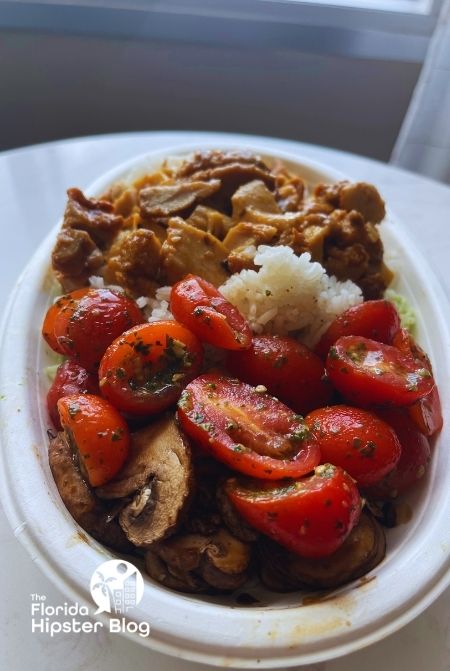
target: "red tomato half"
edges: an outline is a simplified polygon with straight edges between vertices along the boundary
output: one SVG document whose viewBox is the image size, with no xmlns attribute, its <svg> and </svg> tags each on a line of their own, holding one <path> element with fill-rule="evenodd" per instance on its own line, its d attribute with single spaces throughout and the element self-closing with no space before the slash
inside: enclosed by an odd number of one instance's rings
<svg viewBox="0 0 450 671">
<path fill-rule="evenodd" d="M 207 452 L 230 467 L 243 473 L 264 479 L 275 479 L 300 476 L 311 471 L 320 462 L 320 451 L 315 441 L 310 438 L 309 432 L 302 418 L 276 399 L 238 380 L 215 374 L 206 374 L 197 378 L 185 388 L 178 405 L 178 417 L 182 430 Z"/>
<path fill-rule="evenodd" d="M 316 558 L 329 555 L 339 548 L 359 519 L 362 504 L 358 491 L 351 477 L 340 468 L 329 463 L 316 468 L 314 474 L 294 481 L 270 483 L 256 480 L 244 481 L 233 479 L 227 481 L 225 490 L 231 502 L 242 516 L 249 524 L 290 550 L 302 556 Z"/>
<path fill-rule="evenodd" d="M 289 337 L 269 336 L 255 336 L 250 348 L 244 351 L 230 352 L 227 358 L 227 368 L 240 379 L 254 385 L 263 384 L 270 393 L 274 395 L 298 413 L 305 414 L 311 410 L 325 405 L 330 401 L 332 394 L 332 387 L 324 378 L 325 371 L 323 361 L 304 345 Z"/>
<path fill-rule="evenodd" d="M 427 436 L 431 436 L 440 431 L 443 425 L 443 419 L 439 394 L 436 385 L 430 393 L 409 407 L 408 411 L 411 418 L 422 433 Z M 395 337 L 393 344 L 404 353 L 420 363 L 432 373 L 432 368 L 428 357 L 422 349 L 417 344 L 412 336 L 405 329 L 401 329 Z"/>
<path fill-rule="evenodd" d="M 247 349 L 251 344 L 252 334 L 249 326 L 245 319 L 233 305 L 222 296 L 215 286 L 200 277 L 192 275 L 188 275 L 172 287 L 170 302 L 170 309 L 177 320 L 189 328 L 200 340 L 225 349 L 234 350 Z"/>
<path fill-rule="evenodd" d="M 367 406 L 372 405 L 390 405 L 399 406 L 410 405 L 430 393 L 434 386 L 434 380 L 428 369 L 400 351 L 395 347 L 357 336 L 343 336 L 330 349 L 327 359 L 327 371 L 332 383 L 344 397 L 357 405 Z"/>
<path fill-rule="evenodd" d="M 73 361 L 67 360 L 58 367 L 55 377 L 47 395 L 47 404 L 50 417 L 55 427 L 59 430 L 62 428 L 60 422 L 59 413 L 57 407 L 57 403 L 59 399 L 76 393 L 83 393 L 98 394 L 98 380 L 96 375 L 90 373 Z"/>
<path fill-rule="evenodd" d="M 401 456 L 401 448 L 400 443 L 393 429 L 373 413 L 366 410 L 343 405 L 337 405 L 331 407 L 319 409 L 312 412 L 306 417 L 307 425 L 317 439 L 321 451 L 322 463 L 332 463 L 343 468 L 356 480 L 359 485 L 365 486 L 373 484 L 378 481 L 393 469 Z"/>
<path fill-rule="evenodd" d="M 134 301 L 122 294 L 108 289 L 97 289 L 90 291 L 80 299 L 73 313 L 69 317 L 65 342 L 66 354 L 75 360 L 88 370 L 96 370 L 106 349 L 113 341 L 125 331 L 144 321 L 142 312 Z"/>
<path fill-rule="evenodd" d="M 48 310 L 46 314 L 42 328 L 42 334 L 47 343 L 53 350 L 63 355 L 67 354 L 66 347 L 64 342 L 67 337 L 67 328 L 70 318 L 78 306 L 79 300 L 83 297 L 91 290 L 88 286 L 75 290 L 58 298 Z"/>
<path fill-rule="evenodd" d="M 401 456 L 395 468 L 377 484 L 366 489 L 367 495 L 375 499 L 392 499 L 413 487 L 423 476 L 428 466 L 431 456 L 429 441 L 418 429 L 405 410 L 394 409 L 376 411 L 384 421 L 390 424 L 398 436 L 401 446 Z"/>
<path fill-rule="evenodd" d="M 394 305 L 387 300 L 370 300 L 350 308 L 336 318 L 322 336 L 315 348 L 316 354 L 325 359 L 331 346 L 341 337 L 351 335 L 364 337 L 387 344 L 392 344 L 393 338 L 400 328 L 400 318 Z"/>
<path fill-rule="evenodd" d="M 114 407 L 106 400 L 98 396 L 87 394 L 76 394 L 59 399 L 58 403 L 61 425 L 68 435 L 71 443 L 78 451 L 80 468 L 92 487 L 102 486 L 115 476 L 123 465 L 128 455 L 130 446 L 130 437 L 127 425 L 122 417 Z"/>
<path fill-rule="evenodd" d="M 135 416 L 153 415 L 169 407 L 177 401 L 183 388 L 199 373 L 202 363 L 203 351 L 197 337 L 182 325 L 174 321 L 157 321 L 137 326 L 124 333 L 108 347 L 100 363 L 99 373 L 101 394 L 120 410 Z"/>
<path fill-rule="evenodd" d="M 443 419 L 438 388 L 435 386 L 431 392 L 426 396 L 418 401 L 408 408 L 408 412 L 411 418 L 419 430 L 426 436 L 431 437 L 442 429 L 443 423 Z"/>
</svg>

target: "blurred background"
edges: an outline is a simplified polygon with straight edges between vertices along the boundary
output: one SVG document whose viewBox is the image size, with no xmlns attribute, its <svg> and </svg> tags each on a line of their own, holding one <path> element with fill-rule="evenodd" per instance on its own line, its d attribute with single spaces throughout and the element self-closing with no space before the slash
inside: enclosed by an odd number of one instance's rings
<svg viewBox="0 0 450 671">
<path fill-rule="evenodd" d="M 0 0 L 0 150 L 67 137 L 124 131 L 178 129 L 232 131 L 281 137 L 332 147 L 387 161 L 450 183 L 450 55 L 449 0 L 345 0 L 300 2 L 293 0 L 51 0 Z"/>
</svg>

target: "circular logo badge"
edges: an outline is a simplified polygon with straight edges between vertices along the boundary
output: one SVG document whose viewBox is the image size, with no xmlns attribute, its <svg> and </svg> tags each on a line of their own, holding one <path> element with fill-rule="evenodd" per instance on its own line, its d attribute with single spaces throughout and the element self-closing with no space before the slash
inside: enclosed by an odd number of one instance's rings
<svg viewBox="0 0 450 671">
<path fill-rule="evenodd" d="M 90 589 L 93 600 L 98 607 L 96 614 L 105 612 L 124 615 L 141 601 L 144 591 L 144 581 L 141 573 L 133 564 L 125 560 L 109 560 L 99 565 L 92 575 L 90 583 Z"/>
</svg>

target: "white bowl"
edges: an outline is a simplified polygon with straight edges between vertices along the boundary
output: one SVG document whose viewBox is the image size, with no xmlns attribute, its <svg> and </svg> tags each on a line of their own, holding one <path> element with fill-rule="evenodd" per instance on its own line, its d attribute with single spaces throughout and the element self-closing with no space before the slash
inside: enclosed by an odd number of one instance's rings
<svg viewBox="0 0 450 671">
<path fill-rule="evenodd" d="M 431 468 L 426 478 L 409 499 L 414 513 L 411 522 L 388 532 L 387 558 L 368 576 L 337 591 L 331 596 L 302 604 L 301 594 L 263 596 L 265 604 L 242 608 L 223 597 L 188 596 L 168 590 L 146 578 L 144 598 L 133 610 L 132 620 L 151 623 L 151 633 L 148 639 L 129 634 L 132 639 L 151 648 L 187 659 L 233 667 L 281 667 L 316 662 L 349 653 L 387 636 L 414 618 L 434 600 L 450 582 L 450 450 L 450 427 L 448 421 L 436 442 Z M 46 429 L 49 425 L 44 401 L 47 384 L 43 372 L 49 356 L 39 332 L 50 299 L 48 292 L 50 272 L 49 261 L 57 226 L 40 246 L 17 283 L 5 315 L 0 367 L 1 392 L 4 397 L 0 405 L 2 502 L 15 533 L 35 561 L 68 598 L 94 609 L 89 590 L 90 578 L 97 566 L 114 555 L 81 531 L 63 505 L 48 466 Z M 428 266 L 399 223 L 391 215 L 381 228 L 389 263 L 397 272 L 397 286 L 419 313 L 419 339 L 431 357 L 442 398 L 444 416 L 450 418 L 450 336 L 446 315 L 446 298 Z M 198 147 L 182 145 L 132 160 L 105 174 L 86 192 L 97 197 L 113 183 L 158 167 L 165 157 L 189 153 Z M 332 169 L 282 152 L 276 154 L 310 182 L 335 180 L 344 177 Z M 271 158 L 263 145 L 244 147 Z"/>
</svg>

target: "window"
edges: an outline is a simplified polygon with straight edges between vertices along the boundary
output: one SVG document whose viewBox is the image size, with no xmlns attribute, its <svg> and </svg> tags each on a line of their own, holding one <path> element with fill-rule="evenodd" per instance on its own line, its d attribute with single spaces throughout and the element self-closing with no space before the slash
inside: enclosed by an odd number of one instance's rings
<svg viewBox="0 0 450 671">
<path fill-rule="evenodd" d="M 199 44 L 213 44 L 260 48 L 278 48 L 309 52 L 334 54 L 346 57 L 376 59 L 422 63 L 442 0 L 0 0 L 0 29 L 44 30 L 53 32 L 142 39 L 174 40 Z"/>
</svg>

